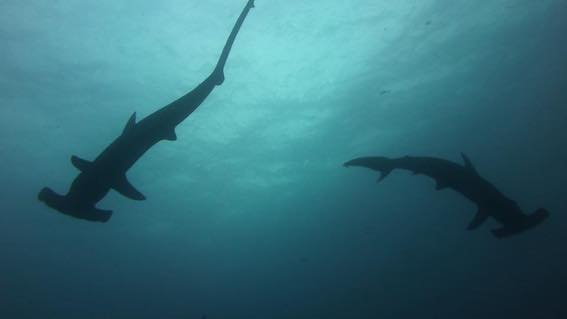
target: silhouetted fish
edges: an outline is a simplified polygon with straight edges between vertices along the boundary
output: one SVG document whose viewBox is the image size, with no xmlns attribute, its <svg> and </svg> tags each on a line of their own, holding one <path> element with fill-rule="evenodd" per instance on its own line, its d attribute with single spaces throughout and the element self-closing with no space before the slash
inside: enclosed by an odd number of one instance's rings
<svg viewBox="0 0 567 319">
<path fill-rule="evenodd" d="M 177 100 L 162 108 L 137 123 L 135 113 L 129 119 L 121 135 L 112 142 L 94 161 L 88 161 L 75 156 L 71 156 L 71 162 L 80 172 L 73 182 L 67 194 L 61 195 L 46 187 L 42 189 L 38 196 L 41 201 L 62 213 L 78 218 L 92 221 L 105 222 L 110 219 L 112 211 L 99 209 L 94 206 L 112 189 L 129 198 L 136 200 L 145 200 L 144 196 L 127 181 L 126 173 L 144 153 L 157 143 L 163 140 L 175 141 L 177 139 L 174 129 L 179 124 L 198 108 L 215 87 L 223 83 L 224 79 L 224 67 L 234 41 L 239 30 L 250 9 L 254 7 L 254 0 L 249 0 L 240 15 L 227 41 L 216 66 L 212 73 L 200 84 L 193 90 Z"/>
<path fill-rule="evenodd" d="M 423 174 L 436 180 L 436 190 L 450 188 L 460 193 L 470 200 L 476 203 L 478 208 L 477 214 L 468 226 L 469 230 L 476 229 L 490 216 L 500 223 L 502 227 L 492 231 L 493 235 L 499 238 L 506 237 L 527 230 L 539 224 L 549 216 L 548 211 L 542 208 L 538 209 L 531 215 L 525 215 L 515 201 L 510 200 L 490 183 L 480 176 L 468 158 L 463 154 L 464 166 L 443 159 L 428 157 L 413 157 L 407 156 L 394 159 L 383 157 L 363 157 L 354 159 L 345 163 L 344 167 L 353 166 L 366 167 L 380 172 L 379 182 L 387 176 L 395 169 L 403 169 L 411 171 L 415 174 Z"/>
</svg>

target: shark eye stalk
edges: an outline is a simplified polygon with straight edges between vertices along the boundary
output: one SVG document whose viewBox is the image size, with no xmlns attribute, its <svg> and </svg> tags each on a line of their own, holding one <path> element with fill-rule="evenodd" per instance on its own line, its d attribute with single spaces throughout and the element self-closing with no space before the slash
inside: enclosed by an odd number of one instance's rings
<svg viewBox="0 0 567 319">
<path fill-rule="evenodd" d="M 47 187 L 44 187 L 40 192 L 38 195 L 38 199 L 43 202 L 48 206 L 55 209 L 60 211 L 63 207 L 64 196 L 61 195 L 55 192 L 51 189 Z"/>
</svg>

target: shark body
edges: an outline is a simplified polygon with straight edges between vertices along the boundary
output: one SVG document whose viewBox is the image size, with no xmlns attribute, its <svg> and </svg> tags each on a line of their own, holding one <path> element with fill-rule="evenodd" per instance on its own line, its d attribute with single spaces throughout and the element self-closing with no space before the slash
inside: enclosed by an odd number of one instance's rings
<svg viewBox="0 0 567 319">
<path fill-rule="evenodd" d="M 85 220 L 103 222 L 109 221 L 113 211 L 95 208 L 97 203 L 112 189 L 129 198 L 136 200 L 144 200 L 145 196 L 133 187 L 127 180 L 126 173 L 144 153 L 157 143 L 163 140 L 176 141 L 175 127 L 186 119 L 192 112 L 196 110 L 212 91 L 217 86 L 222 84 L 224 80 L 224 67 L 237 34 L 241 27 L 250 9 L 254 7 L 254 0 L 249 0 L 235 24 L 230 35 L 227 40 L 217 64 L 212 73 L 194 89 L 185 95 L 155 112 L 138 122 L 135 113 L 129 119 L 121 135 L 114 140 L 94 161 L 88 161 L 75 156 L 71 156 L 71 162 L 80 172 L 73 182 L 67 194 L 61 195 L 46 187 L 41 190 L 38 196 L 39 200 L 61 213 Z"/>
<path fill-rule="evenodd" d="M 494 219 L 503 226 L 492 231 L 494 236 L 500 238 L 510 236 L 527 230 L 543 222 L 549 215 L 546 209 L 540 208 L 530 215 L 524 214 L 516 202 L 507 197 L 493 185 L 479 174 L 467 156 L 463 154 L 464 166 L 444 159 L 429 157 L 419 157 L 407 156 L 399 158 L 373 157 L 362 157 L 354 159 L 345 163 L 344 167 L 355 166 L 365 167 L 380 172 L 379 181 L 383 180 L 395 169 L 402 169 L 433 178 L 436 182 L 436 190 L 451 188 L 476 204 L 478 209 L 476 215 L 466 229 L 471 230 L 476 229 L 490 217 Z"/>
</svg>

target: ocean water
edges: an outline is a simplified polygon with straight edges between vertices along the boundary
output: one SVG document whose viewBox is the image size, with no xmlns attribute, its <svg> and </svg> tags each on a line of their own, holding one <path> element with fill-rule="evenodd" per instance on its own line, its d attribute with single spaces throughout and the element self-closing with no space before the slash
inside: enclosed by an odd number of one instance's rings
<svg viewBox="0 0 567 319">
<path fill-rule="evenodd" d="M 567 287 L 567 191 L 567 0 L 402 0 L 394 1 L 372 0 L 257 0 L 238 37 L 226 67 L 226 80 L 177 130 L 178 141 L 156 144 L 128 173 L 129 180 L 148 197 L 138 203 L 111 192 L 98 206 L 115 212 L 109 223 L 91 223 L 63 215 L 37 201 L 38 190 L 47 185 L 64 194 L 78 171 L 69 162 L 71 154 L 92 160 L 120 133 L 133 111 L 141 119 L 192 89 L 210 73 L 245 0 L 81 1 L 2 0 L 0 10 L 0 318 L 329 319 L 411 318 L 436 319 L 567 318 L 565 291 Z M 460 162 L 460 152 L 467 153 L 480 173 L 528 212 L 545 206 L 552 214 L 545 223 L 520 235 L 498 241 L 489 232 L 498 225 L 491 220 L 475 231 L 465 231 L 477 208 L 452 190 L 436 191 L 433 180 L 396 171 L 378 185 L 371 170 L 341 167 L 343 162 L 358 156 L 428 155 Z"/>
</svg>

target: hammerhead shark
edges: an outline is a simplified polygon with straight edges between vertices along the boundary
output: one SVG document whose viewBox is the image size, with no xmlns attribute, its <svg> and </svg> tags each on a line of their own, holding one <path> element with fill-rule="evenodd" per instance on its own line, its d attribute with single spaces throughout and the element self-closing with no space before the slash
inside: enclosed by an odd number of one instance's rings
<svg viewBox="0 0 567 319">
<path fill-rule="evenodd" d="M 490 217 L 494 218 L 502 227 L 492 230 L 493 235 L 498 238 L 507 237 L 527 230 L 543 222 L 550 215 L 546 209 L 540 208 L 530 215 L 525 215 L 515 201 L 509 199 L 487 180 L 480 176 L 473 164 L 465 154 L 461 154 L 464 161 L 464 166 L 447 160 L 430 157 L 417 157 L 407 156 L 399 158 L 373 157 L 360 157 L 344 163 L 345 167 L 354 166 L 365 167 L 381 173 L 378 182 L 383 180 L 395 169 L 402 169 L 410 171 L 415 175 L 420 174 L 433 178 L 436 182 L 436 190 L 450 188 L 461 194 L 476 204 L 478 209 L 477 213 L 466 229 L 472 230 L 476 229 Z"/>
<path fill-rule="evenodd" d="M 249 0 L 237 20 L 226 42 L 216 66 L 210 75 L 193 90 L 138 122 L 136 122 L 136 112 L 130 117 L 121 134 L 92 162 L 75 156 L 71 156 L 71 162 L 80 172 L 73 182 L 67 194 L 61 195 L 46 187 L 40 191 L 38 198 L 48 206 L 62 213 L 73 217 L 90 221 L 107 222 L 111 217 L 113 211 L 100 209 L 95 206 L 112 189 L 133 200 L 144 200 L 145 196 L 132 186 L 126 177 L 126 173 L 144 153 L 161 140 L 176 141 L 175 127 L 185 120 L 192 112 L 196 110 L 212 91 L 224 82 L 224 67 L 235 39 L 248 13 L 254 6 L 254 0 Z"/>
</svg>

